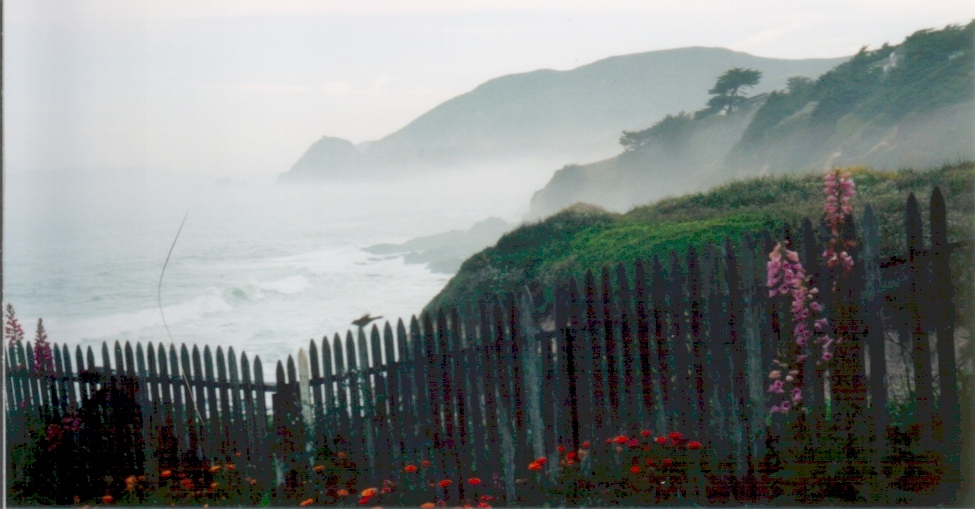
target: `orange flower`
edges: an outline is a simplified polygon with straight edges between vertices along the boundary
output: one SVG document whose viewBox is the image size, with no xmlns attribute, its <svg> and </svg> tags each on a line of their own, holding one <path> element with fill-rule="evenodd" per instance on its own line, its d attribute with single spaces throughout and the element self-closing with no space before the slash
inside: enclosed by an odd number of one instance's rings
<svg viewBox="0 0 975 509">
<path fill-rule="evenodd" d="M 345 497 L 350 495 L 350 492 L 346 489 L 339 489 L 336 494 L 340 497 Z"/>
<path fill-rule="evenodd" d="M 473 485 L 477 485 L 481 484 L 481 480 L 477 477 L 472 477 L 467 480 L 468 484 Z"/>
<path fill-rule="evenodd" d="M 363 490 L 361 494 L 364 497 L 370 497 L 374 496 L 377 492 L 377 488 L 368 488 L 364 490 Z"/>
<path fill-rule="evenodd" d="M 623 435 L 619 435 L 613 440 L 617 443 L 620 444 L 624 444 L 628 442 L 629 440 L 627 436 Z"/>
<path fill-rule="evenodd" d="M 211 473 L 216 473 L 220 471 L 221 469 L 222 468 L 218 465 L 216 465 L 210 468 L 210 470 Z"/>
<path fill-rule="evenodd" d="M 692 441 L 687 444 L 688 448 L 692 450 L 696 450 L 701 449 L 702 445 L 700 442 L 696 441 Z"/>
<path fill-rule="evenodd" d="M 166 479 L 170 478 L 172 474 L 171 470 L 163 470 L 160 475 L 162 479 Z"/>
<path fill-rule="evenodd" d="M 239 452 L 235 452 L 235 456 L 237 457 L 241 457 L 241 453 Z"/>
<path fill-rule="evenodd" d="M 409 464 L 404 467 L 404 471 L 407 473 L 413 473 L 417 472 L 418 468 L 414 465 L 413 464 Z"/>
<path fill-rule="evenodd" d="M 300 506 L 308 506 L 313 504 L 313 499 L 309 498 L 300 503 Z"/>
<path fill-rule="evenodd" d="M 114 498 L 110 495 L 106 493 L 101 499 L 103 503 L 110 504 L 114 502 Z"/>
<path fill-rule="evenodd" d="M 445 480 L 442 480 L 437 484 L 441 487 L 446 487 L 453 483 L 452 482 L 452 481 L 448 479 L 443 479 Z"/>
<path fill-rule="evenodd" d="M 641 470 L 639 466 L 637 465 L 633 465 L 630 469 L 631 473 L 636 474 L 638 474 L 640 471 Z"/>
<path fill-rule="evenodd" d="M 235 470 L 235 464 L 231 463 L 227 463 L 226 466 L 227 469 L 230 470 Z"/>
<path fill-rule="evenodd" d="M 313 471 L 320 473 L 324 470 L 324 466 L 322 465 L 315 465 L 313 469 L 315 470 Z"/>
<path fill-rule="evenodd" d="M 337 453 L 337 457 L 340 458 L 344 458 L 346 457 L 346 453 L 341 451 Z"/>
<path fill-rule="evenodd" d="M 648 430 L 642 430 L 641 433 L 642 436 L 645 437 L 645 438 L 650 436 L 651 434 L 652 433 Z"/>
<path fill-rule="evenodd" d="M 435 504 L 431 502 L 428 502 L 423 504 L 419 507 L 422 509 L 435 509 L 436 507 L 436 505 Z"/>
<path fill-rule="evenodd" d="M 589 441 L 584 441 L 583 443 L 582 441 L 581 448 L 584 449 L 589 449 L 591 444 L 590 443 Z"/>
<path fill-rule="evenodd" d="M 214 482 L 210 484 L 211 489 L 216 489 L 219 485 L 219 483 L 218 482 Z"/>
<path fill-rule="evenodd" d="M 252 486 L 256 486 L 258 483 L 256 479 L 251 479 L 250 483 Z"/>
<path fill-rule="evenodd" d="M 536 461 L 531 463 L 530 463 L 528 467 L 530 471 L 541 471 L 542 469 L 542 465 Z"/>
</svg>

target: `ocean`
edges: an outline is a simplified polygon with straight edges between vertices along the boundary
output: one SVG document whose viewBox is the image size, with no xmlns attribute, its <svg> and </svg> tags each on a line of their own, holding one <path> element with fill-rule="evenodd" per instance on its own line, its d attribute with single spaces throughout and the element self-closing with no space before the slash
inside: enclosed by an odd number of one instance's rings
<svg viewBox="0 0 975 509">
<path fill-rule="evenodd" d="M 456 174 L 330 184 L 306 188 L 177 180 L 141 171 L 6 174 L 4 194 L 3 265 L 4 305 L 11 302 L 31 341 L 38 318 L 43 318 L 50 342 L 95 347 L 97 359 L 102 341 L 170 344 L 159 309 L 159 280 L 166 256 L 185 216 L 185 221 L 164 274 L 160 301 L 175 344 L 223 346 L 261 358 L 266 370 L 316 340 L 352 329 L 351 321 L 367 313 L 405 322 L 442 289 L 450 276 L 430 272 L 425 266 L 405 264 L 401 256 L 376 257 L 362 250 L 366 246 L 465 228 L 492 215 L 516 222 L 526 210 L 530 194 L 541 182 L 538 177 L 519 190 L 512 190 L 509 178 L 478 179 Z"/>
</svg>

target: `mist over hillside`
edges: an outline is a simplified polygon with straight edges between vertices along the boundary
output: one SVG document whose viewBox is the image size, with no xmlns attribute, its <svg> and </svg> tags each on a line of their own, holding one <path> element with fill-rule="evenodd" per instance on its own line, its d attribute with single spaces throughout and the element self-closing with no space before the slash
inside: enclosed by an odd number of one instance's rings
<svg viewBox="0 0 975 509">
<path fill-rule="evenodd" d="M 486 82 L 470 92 L 444 102 L 401 129 L 381 139 L 356 146 L 347 141 L 326 136 L 314 144 L 278 181 L 309 182 L 334 178 L 416 172 L 436 168 L 462 169 L 468 166 L 494 162 L 517 164 L 547 172 L 564 164 L 605 158 L 617 154 L 620 131 L 642 127 L 671 111 L 697 108 L 706 98 L 715 78 L 730 67 L 749 67 L 762 71 L 764 78 L 756 92 L 769 91 L 783 87 L 790 76 L 816 76 L 842 62 L 845 58 L 792 60 L 765 58 L 725 49 L 693 47 L 612 57 L 567 71 L 542 70 L 500 77 Z"/>
<path fill-rule="evenodd" d="M 665 136 L 652 135 L 653 127 L 633 134 L 646 137 L 645 143 L 630 147 L 615 157 L 584 165 L 569 165 L 556 172 L 551 181 L 533 196 L 529 218 L 545 217 L 581 200 L 620 212 L 663 197 L 702 191 L 737 178 L 820 170 L 835 166 L 864 165 L 879 169 L 920 168 L 975 159 L 975 83 L 973 45 L 974 22 L 967 25 L 919 31 L 898 45 L 863 51 L 813 80 L 797 79 L 769 94 L 756 94 L 732 114 L 681 117 L 680 129 Z M 690 110 L 704 107 L 704 100 Z"/>
</svg>

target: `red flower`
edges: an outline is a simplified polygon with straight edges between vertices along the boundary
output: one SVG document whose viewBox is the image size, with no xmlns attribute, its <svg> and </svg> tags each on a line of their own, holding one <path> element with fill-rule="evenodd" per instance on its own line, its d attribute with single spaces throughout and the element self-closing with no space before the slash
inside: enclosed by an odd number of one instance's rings
<svg viewBox="0 0 975 509">
<path fill-rule="evenodd" d="M 409 464 L 404 467 L 404 471 L 407 473 L 413 473 L 417 472 L 418 468 L 414 465 L 413 464 Z"/>
<path fill-rule="evenodd" d="M 481 484 L 481 480 L 480 479 L 476 477 L 472 477 L 467 480 L 468 484 L 473 485 L 477 485 Z"/>
<path fill-rule="evenodd" d="M 663 466 L 666 467 L 671 466 L 673 462 L 672 459 L 671 459 L 668 458 L 663 460 Z"/>
<path fill-rule="evenodd" d="M 481 501 L 477 503 L 477 507 L 480 508 L 484 509 L 488 509 L 491 507 L 487 502 Z"/>
<path fill-rule="evenodd" d="M 369 503 L 370 501 L 370 497 L 363 497 L 359 499 L 358 504 L 361 505 L 365 505 Z"/>
<path fill-rule="evenodd" d="M 530 471 L 541 471 L 542 469 L 542 465 L 536 461 L 531 463 L 530 463 L 528 467 Z"/>
<path fill-rule="evenodd" d="M 664 445 L 666 442 L 666 438 L 664 437 L 657 437 L 655 441 L 656 443 L 660 445 Z"/>
<path fill-rule="evenodd" d="M 627 446 L 632 448 L 634 447 L 638 447 L 639 445 L 639 441 L 636 439 L 629 439 L 631 440 L 627 441 Z"/>
<path fill-rule="evenodd" d="M 567 449 L 563 446 L 561 445 L 557 447 L 557 451 L 560 453 L 564 453 L 566 450 Z"/>
<path fill-rule="evenodd" d="M 631 473 L 636 474 L 638 474 L 640 471 L 641 470 L 639 466 L 637 465 L 633 465 L 630 469 Z"/>
<path fill-rule="evenodd" d="M 651 434 L 652 433 L 648 430 L 642 430 L 641 433 L 642 436 L 645 437 L 645 438 L 650 436 Z"/>
<path fill-rule="evenodd" d="M 421 464 L 422 464 L 423 467 L 429 467 L 431 463 L 427 460 L 423 460 Z"/>
<path fill-rule="evenodd" d="M 584 449 L 589 449 L 591 445 L 589 441 L 585 441 L 581 444 L 581 448 Z"/>
<path fill-rule="evenodd" d="M 701 449 L 702 445 L 700 442 L 696 441 L 692 441 L 687 444 L 688 448 L 692 450 L 696 450 Z"/>
<path fill-rule="evenodd" d="M 646 460 L 646 464 L 649 466 L 653 466 L 655 465 L 655 461 L 651 458 L 649 458 Z"/>
<path fill-rule="evenodd" d="M 305 500 L 300 503 L 300 506 L 308 506 L 313 504 L 313 499 L 310 498 Z"/>
<path fill-rule="evenodd" d="M 570 452 L 566 455 L 566 459 L 570 461 L 576 459 L 578 456 L 579 455 L 575 452 Z"/>
<path fill-rule="evenodd" d="M 543 456 L 536 459 L 535 462 L 536 462 L 540 465 L 545 465 L 547 462 L 547 458 Z"/>
<path fill-rule="evenodd" d="M 442 480 L 437 484 L 441 487 L 446 487 L 453 483 L 452 482 L 452 481 L 448 479 L 444 479 L 446 480 Z"/>
<path fill-rule="evenodd" d="M 674 440 L 679 440 L 683 438 L 682 434 L 678 432 L 672 432 L 668 434 L 668 437 Z"/>
<path fill-rule="evenodd" d="M 170 478 L 172 473 L 171 470 L 163 470 L 160 474 L 160 475 L 162 479 L 166 479 Z"/>
<path fill-rule="evenodd" d="M 615 442 L 619 444 L 623 444 L 628 442 L 628 437 L 624 435 L 618 435 L 614 440 Z"/>
</svg>

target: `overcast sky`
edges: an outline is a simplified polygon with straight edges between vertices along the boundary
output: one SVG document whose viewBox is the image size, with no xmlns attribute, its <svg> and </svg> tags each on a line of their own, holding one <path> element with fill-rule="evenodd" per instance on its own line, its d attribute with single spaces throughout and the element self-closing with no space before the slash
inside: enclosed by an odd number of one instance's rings
<svg viewBox="0 0 975 509">
<path fill-rule="evenodd" d="M 863 45 L 897 44 L 915 30 L 968 22 L 975 17 L 975 3 L 970 0 L 794 0 L 575 1 L 568 0 L 362 1 L 99 1 L 4 0 L 3 7 L 4 151 L 7 174 L 39 170 L 136 169 L 246 181 L 268 181 L 288 169 L 310 144 L 325 134 L 360 142 L 384 137 L 438 104 L 497 76 L 545 68 L 568 70 L 608 56 L 688 46 L 725 47 L 761 56 L 788 58 L 833 57 L 853 54 Z"/>
</svg>

